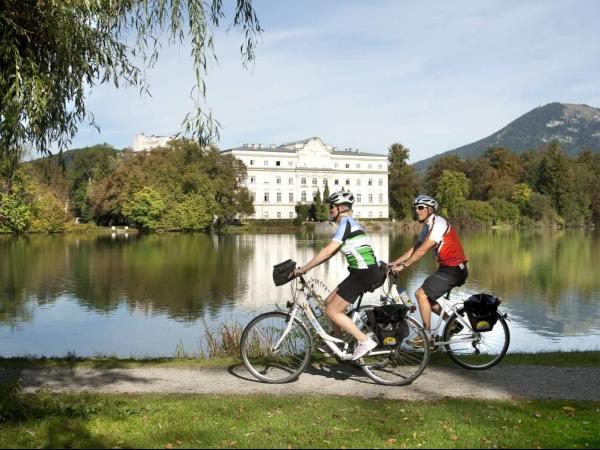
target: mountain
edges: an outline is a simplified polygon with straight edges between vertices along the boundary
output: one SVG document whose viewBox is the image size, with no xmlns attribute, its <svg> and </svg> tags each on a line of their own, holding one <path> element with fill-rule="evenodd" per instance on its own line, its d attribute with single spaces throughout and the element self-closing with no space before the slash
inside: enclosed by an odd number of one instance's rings
<svg viewBox="0 0 600 450">
<path fill-rule="evenodd" d="M 442 156 L 456 155 L 466 159 L 477 157 L 490 147 L 503 147 L 519 153 L 529 149 L 535 149 L 555 139 L 559 140 L 561 147 L 565 153 L 572 155 L 579 153 L 582 149 L 589 149 L 595 152 L 600 152 L 600 109 L 586 105 L 572 104 L 566 104 L 555 102 L 538 107 L 523 115 L 488 137 L 415 163 L 414 167 L 418 170 L 425 170 L 430 163 Z"/>
</svg>

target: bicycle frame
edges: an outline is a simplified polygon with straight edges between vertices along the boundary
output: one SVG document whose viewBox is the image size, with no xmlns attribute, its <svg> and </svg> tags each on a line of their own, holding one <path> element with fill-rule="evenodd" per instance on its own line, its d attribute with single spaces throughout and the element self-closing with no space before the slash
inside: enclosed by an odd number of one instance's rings
<svg viewBox="0 0 600 450">
<path fill-rule="evenodd" d="M 473 330 L 470 322 L 457 313 L 461 306 L 461 303 L 450 304 L 450 292 L 446 293 L 448 294 L 435 301 L 440 305 L 441 309 L 439 316 L 436 322 L 436 327 L 432 326 L 431 335 L 433 339 L 435 348 L 443 347 L 449 344 L 450 342 L 443 341 L 434 339 L 437 337 L 443 337 L 442 333 L 445 327 L 445 326 L 453 315 L 457 315 L 457 321 L 462 324 L 464 328 L 472 331 L 473 335 L 460 338 L 455 338 L 452 342 L 453 344 L 460 343 L 466 343 L 475 342 L 479 340 L 480 333 Z M 392 286 L 391 280 L 385 295 L 391 296 Z M 444 315 L 448 318 L 443 319 Z M 399 300 L 404 303 L 400 298 Z"/>
<path fill-rule="evenodd" d="M 435 347 L 443 347 L 451 342 L 437 341 L 436 342 L 435 337 L 443 337 L 442 333 L 447 323 L 453 315 L 457 315 L 457 321 L 463 325 L 466 329 L 470 330 L 474 334 L 471 336 L 466 336 L 463 338 L 455 338 L 453 341 L 454 344 L 463 342 L 465 343 L 477 341 L 479 338 L 479 333 L 473 330 L 470 322 L 458 313 L 460 307 L 460 303 L 450 304 L 449 293 L 446 295 L 435 301 L 440 305 L 441 309 L 435 328 L 432 327 L 431 334 L 434 339 L 434 343 Z M 448 318 L 443 319 L 444 315 Z"/>
<path fill-rule="evenodd" d="M 303 313 L 307 318 L 311 326 L 324 342 L 339 359 L 344 360 L 351 360 L 353 355 L 348 353 L 349 344 L 345 341 L 330 335 L 325 331 L 317 319 L 308 300 L 310 296 L 314 296 L 314 294 L 302 276 L 299 279 L 302 286 L 300 290 L 303 295 L 300 295 L 295 298 L 290 313 L 290 320 L 283 334 L 273 348 L 274 352 L 279 347 L 291 329 L 294 321 L 298 317 L 299 313 Z M 383 354 L 387 354 L 391 352 L 390 350 L 382 350 L 380 351 L 372 351 L 371 355 Z M 335 343 L 345 344 L 342 351 Z M 362 295 L 359 301 L 359 306 L 355 312 L 355 314 L 359 312 Z"/>
</svg>

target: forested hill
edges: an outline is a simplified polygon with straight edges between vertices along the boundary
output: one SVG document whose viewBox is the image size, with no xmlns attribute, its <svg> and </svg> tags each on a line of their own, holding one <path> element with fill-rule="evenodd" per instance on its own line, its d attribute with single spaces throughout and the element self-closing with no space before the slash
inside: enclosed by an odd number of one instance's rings
<svg viewBox="0 0 600 450">
<path fill-rule="evenodd" d="M 520 153 L 529 149 L 535 149 L 557 138 L 563 151 L 571 156 L 577 154 L 584 149 L 589 149 L 595 152 L 600 152 L 600 109 L 586 105 L 555 103 L 550 103 L 539 107 L 523 115 L 492 135 L 470 144 L 448 151 L 418 162 L 413 166 L 418 170 L 423 170 L 435 160 L 442 156 L 455 155 L 466 159 L 478 157 L 486 150 L 491 147 L 502 147 Z"/>
</svg>

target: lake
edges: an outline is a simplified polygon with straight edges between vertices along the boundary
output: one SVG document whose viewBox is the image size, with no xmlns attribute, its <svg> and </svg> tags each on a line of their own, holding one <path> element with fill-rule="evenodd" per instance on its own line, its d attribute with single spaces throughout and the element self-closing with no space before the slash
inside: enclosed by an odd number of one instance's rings
<svg viewBox="0 0 600 450">
<path fill-rule="evenodd" d="M 224 235 L 180 234 L 78 236 L 70 235 L 14 237 L 0 235 L 0 356 L 64 356 L 71 352 L 81 356 L 107 355 L 123 357 L 174 356 L 178 348 L 189 354 L 198 354 L 204 347 L 205 325 L 213 328 L 224 322 L 245 324 L 256 314 L 284 305 L 290 296 L 290 284 L 276 289 L 271 278 L 272 266 L 290 257 L 303 265 L 328 241 L 334 229 L 332 225 L 321 233 Z M 599 350 L 600 343 L 600 233 L 579 231 L 528 231 L 490 230 L 460 233 L 469 259 L 470 279 L 452 295 L 457 300 L 478 292 L 491 292 L 503 298 L 502 310 L 510 315 L 511 351 L 566 350 Z M 387 260 L 397 257 L 411 245 L 415 238 L 414 232 L 385 231 L 370 233 L 378 259 Z M 436 267 L 433 255 L 429 254 L 404 273 L 401 278 L 414 300 L 414 292 Z M 308 275 L 321 279 L 330 287 L 335 287 L 348 272 L 342 257 L 338 254 Z M 365 302 L 376 303 L 381 292 L 366 295 Z"/>
</svg>

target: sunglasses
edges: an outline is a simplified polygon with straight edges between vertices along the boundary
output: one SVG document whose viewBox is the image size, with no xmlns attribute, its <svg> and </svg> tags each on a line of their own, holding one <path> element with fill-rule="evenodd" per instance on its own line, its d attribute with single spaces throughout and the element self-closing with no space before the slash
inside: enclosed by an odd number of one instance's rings
<svg viewBox="0 0 600 450">
<path fill-rule="evenodd" d="M 421 211 L 429 207 L 425 205 L 418 205 L 413 208 L 416 210 Z"/>
<path fill-rule="evenodd" d="M 332 204 L 330 204 L 329 207 L 331 209 L 337 206 L 338 205 Z"/>
</svg>

